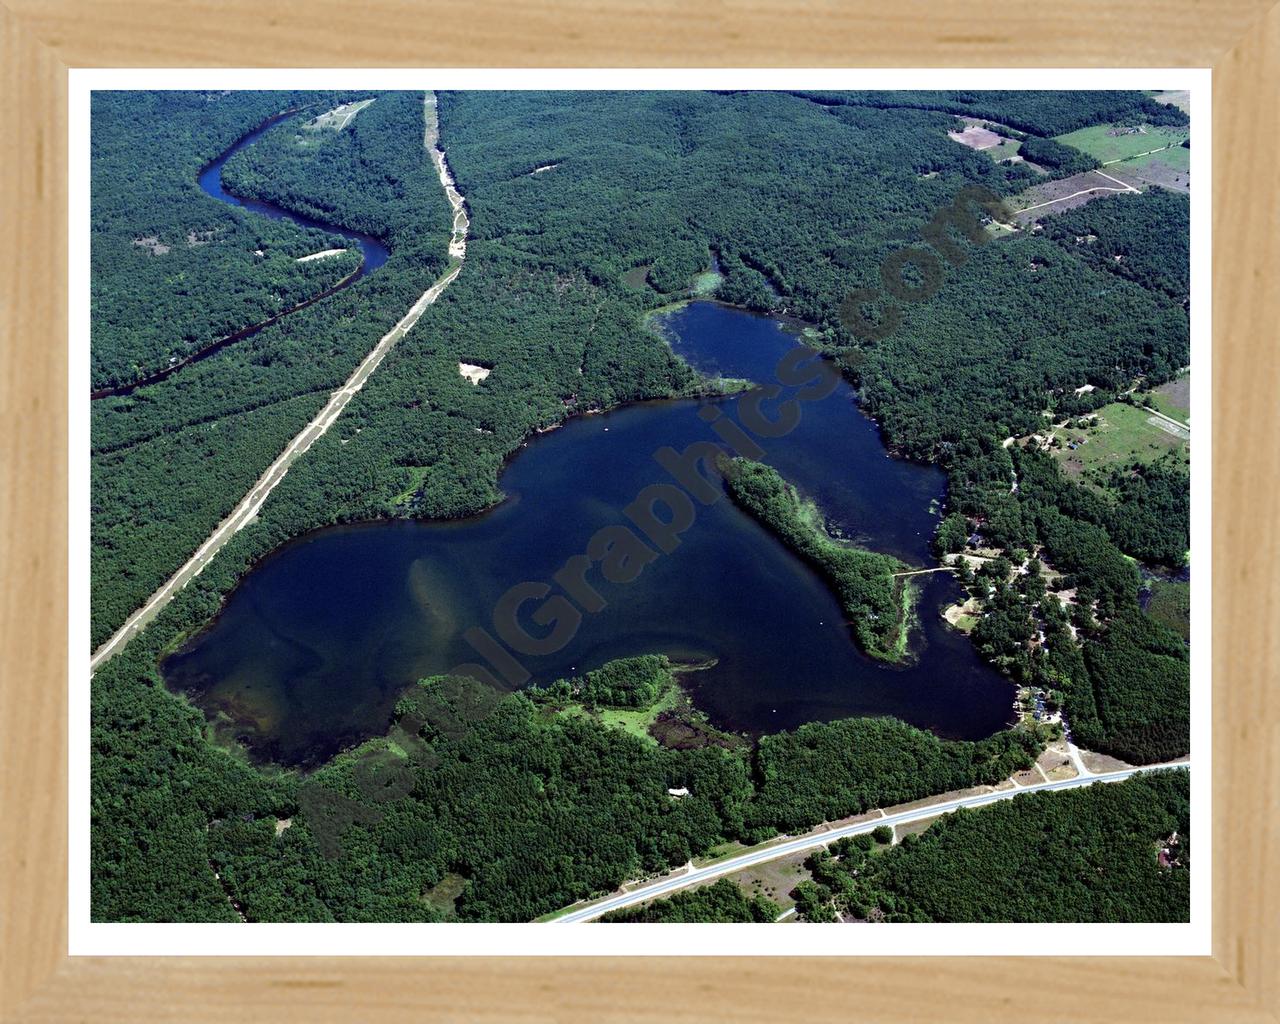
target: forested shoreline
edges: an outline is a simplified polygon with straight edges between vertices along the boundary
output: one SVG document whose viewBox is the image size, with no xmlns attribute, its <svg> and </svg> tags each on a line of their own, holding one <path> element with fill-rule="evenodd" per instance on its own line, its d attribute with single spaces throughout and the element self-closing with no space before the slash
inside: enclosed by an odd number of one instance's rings
<svg viewBox="0 0 1280 1024">
<path fill-rule="evenodd" d="M 281 542 L 323 525 L 379 516 L 464 516 L 498 501 L 501 465 L 530 434 L 578 413 L 691 392 L 699 379 L 642 320 L 719 258 L 722 300 L 811 320 L 896 453 L 941 464 L 951 474 L 951 509 L 1009 552 L 1038 547 L 1097 602 L 1096 614 L 1052 623 L 1047 656 L 1010 642 L 1027 627 L 1023 584 L 993 585 L 994 624 L 979 638 L 1015 677 L 1023 670 L 1063 693 L 1079 742 L 1130 759 L 1155 761 L 1187 750 L 1187 654 L 1137 608 L 1138 574 L 1122 551 L 1167 549 L 1155 518 L 1087 507 L 1055 468 L 1000 442 L 1040 427 L 1045 409 L 1076 413 L 1101 404 L 1138 378 L 1158 383 L 1189 361 L 1179 272 L 1106 266 L 1133 210 L 1085 222 L 1104 247 L 1087 253 L 1070 237 L 1019 235 L 976 248 L 929 303 L 910 308 L 892 336 L 864 345 L 843 326 L 839 306 L 850 288 L 877 284 L 877 267 L 970 183 L 1011 195 L 1030 179 L 947 139 L 951 113 L 852 103 L 828 106 L 784 94 L 442 94 L 441 133 L 474 225 L 465 270 L 244 529 L 93 682 L 93 913 L 96 920 L 236 920 L 227 893 L 256 920 L 527 920 L 646 871 L 661 871 L 725 840 L 814 825 L 826 816 L 994 779 L 1031 763 L 1042 739 L 1015 729 L 975 744 L 950 744 L 898 722 L 854 718 L 763 738 L 747 756 L 719 748 L 671 751 L 583 719 L 548 714 L 526 695 L 512 694 L 458 737 L 419 730 L 440 759 L 401 801 L 371 808 L 356 787 L 357 751 L 310 775 L 257 769 L 206 739 L 203 715 L 164 689 L 158 659 L 211 617 L 239 578 Z M 405 233 L 380 273 L 161 384 L 94 409 L 94 639 L 100 639 L 165 578 L 357 361 L 445 266 L 449 212 L 421 146 L 421 94 L 385 94 L 317 150 L 289 148 L 295 119 L 232 170 L 241 189 L 325 213 L 334 224 L 378 226 Z M 1135 95 L 1101 108 L 1078 95 L 1052 103 L 1017 94 L 992 101 L 985 117 L 1048 136 L 1087 118 L 1148 109 Z M 300 794 L 311 786 L 365 806 L 342 831 L 342 855 L 323 855 Z M 217 123 L 234 138 L 291 100 L 232 101 Z M 1163 509 L 1159 489 L 1126 483 L 1116 509 Z M 492 368 L 479 386 L 460 378 L 460 360 Z M 164 141 L 181 153 L 195 127 Z M 694 798 L 673 801 L 666 790 L 684 786 Z M 447 907 L 435 897 L 462 878 Z M 647 266 L 639 289 L 622 279 Z"/>
</svg>

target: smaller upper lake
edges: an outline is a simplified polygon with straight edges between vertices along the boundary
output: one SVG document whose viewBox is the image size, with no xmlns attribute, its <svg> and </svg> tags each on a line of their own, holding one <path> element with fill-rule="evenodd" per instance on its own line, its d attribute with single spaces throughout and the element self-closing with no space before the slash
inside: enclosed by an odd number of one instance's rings
<svg viewBox="0 0 1280 1024">
<path fill-rule="evenodd" d="M 735 420 L 739 400 L 646 402 L 604 415 L 579 417 L 529 443 L 509 465 L 500 482 L 508 500 L 482 516 L 454 522 L 386 522 L 317 531 L 281 548 L 244 578 L 213 625 L 163 664 L 166 680 L 212 714 L 227 717 L 255 757 L 309 766 L 386 727 L 398 692 L 416 679 L 479 659 L 461 635 L 473 625 L 492 630 L 494 607 L 507 588 L 524 581 L 546 582 L 605 525 L 627 523 L 621 511 L 649 484 L 671 481 L 652 456 L 659 448 L 717 439 L 700 413 L 710 404 Z M 587 670 L 613 658 L 648 652 L 719 660 L 714 668 L 694 675 L 694 699 L 718 725 L 736 730 L 770 733 L 806 722 L 858 715 L 891 715 L 951 738 L 983 738 L 1012 722 L 1012 686 L 978 658 L 969 639 L 947 628 L 938 613 L 960 591 L 948 573 L 920 576 L 919 625 L 912 633 L 913 663 L 893 668 L 858 652 L 834 596 L 819 576 L 725 497 L 699 511 L 676 551 L 653 562 L 630 584 L 608 584 L 591 576 L 608 606 L 585 619 L 568 647 L 556 654 L 521 659 L 538 683 Z M 929 547 L 946 481 L 939 469 L 889 458 L 874 423 L 861 414 L 844 383 L 829 398 L 804 404 L 800 424 L 784 437 L 762 441 L 767 461 L 819 503 L 832 525 L 861 544 L 921 566 L 932 564 Z M 800 338 L 775 320 L 700 301 L 663 318 L 675 350 L 708 373 L 771 382 L 778 361 Z"/>
</svg>

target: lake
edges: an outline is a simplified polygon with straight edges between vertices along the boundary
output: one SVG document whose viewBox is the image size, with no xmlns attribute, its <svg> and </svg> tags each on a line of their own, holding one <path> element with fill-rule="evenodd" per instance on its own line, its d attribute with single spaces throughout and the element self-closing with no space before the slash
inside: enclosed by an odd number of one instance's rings
<svg viewBox="0 0 1280 1024">
<path fill-rule="evenodd" d="M 255 568 L 230 595 L 218 619 L 162 665 L 167 681 L 228 727 L 256 759 L 310 767 L 387 726 L 398 693 L 414 680 L 480 659 L 461 635 L 472 626 L 492 630 L 493 610 L 500 596 L 515 583 L 546 581 L 604 525 L 628 523 L 621 512 L 645 486 L 671 480 L 652 456 L 659 448 L 717 439 L 699 413 L 711 405 L 734 419 L 738 398 L 643 403 L 602 415 L 578 417 L 524 445 L 500 478 L 506 501 L 482 516 L 451 522 L 394 521 L 320 530 L 285 545 Z M 630 584 L 606 584 L 595 570 L 590 577 L 607 607 L 585 617 L 572 641 L 559 654 L 521 658 L 536 682 L 548 682 L 629 655 L 659 651 L 683 659 L 718 659 L 713 668 L 689 676 L 695 703 L 723 728 L 760 734 L 847 716 L 890 715 L 951 738 L 983 738 L 1013 722 L 1011 683 L 979 660 L 969 639 L 949 629 L 938 614 L 960 591 L 948 573 L 922 575 L 911 665 L 890 666 L 865 657 L 855 647 L 836 600 L 818 575 L 726 498 L 699 510 L 676 550 L 657 559 Z M 785 437 L 761 440 L 766 460 L 815 500 L 840 534 L 921 567 L 934 564 L 928 548 L 946 486 L 941 470 L 889 458 L 874 423 L 859 412 L 852 391 L 843 382 L 831 397 L 805 404 L 799 426 Z M 695 302 L 661 319 L 675 351 L 704 372 L 770 382 L 780 356 L 801 343 L 798 333 L 777 321 L 708 302 Z"/>
</svg>

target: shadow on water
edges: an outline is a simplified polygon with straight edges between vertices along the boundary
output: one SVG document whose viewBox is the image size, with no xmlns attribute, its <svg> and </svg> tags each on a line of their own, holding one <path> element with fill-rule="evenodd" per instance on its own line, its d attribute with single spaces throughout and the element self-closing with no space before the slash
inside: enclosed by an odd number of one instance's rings
<svg viewBox="0 0 1280 1024">
<path fill-rule="evenodd" d="M 460 635 L 472 625 L 491 629 L 497 598 L 518 581 L 546 581 L 603 526 L 627 522 L 621 512 L 645 486 L 670 479 L 652 457 L 657 449 L 716 439 L 698 413 L 705 401 L 645 403 L 600 416 L 580 417 L 529 443 L 501 477 L 509 500 L 480 517 L 456 522 L 386 522 L 319 530 L 283 547 L 246 576 L 212 626 L 164 663 L 166 679 L 213 715 L 227 719 L 255 758 L 314 765 L 354 742 L 385 729 L 399 690 L 418 678 L 478 659 Z M 608 607 L 586 617 L 572 641 L 559 654 L 522 659 L 538 683 L 580 672 L 620 656 L 659 651 L 682 657 L 716 657 L 715 668 L 695 674 L 694 700 L 723 728 L 769 733 L 811 721 L 859 715 L 892 715 L 951 738 L 983 738 L 1013 721 L 1010 683 L 979 660 L 969 640 L 946 627 L 939 610 L 960 592 L 949 574 L 922 575 L 912 664 L 896 668 L 871 660 L 856 650 L 835 598 L 817 575 L 726 498 L 700 511 L 675 552 L 652 563 L 630 584 L 612 585 L 590 576 Z M 767 460 L 816 500 L 842 534 L 916 565 L 930 565 L 929 544 L 946 481 L 940 469 L 888 458 L 874 423 L 861 414 L 844 383 L 833 396 L 804 405 L 800 425 L 786 437 L 763 441 Z M 700 301 L 666 317 L 665 327 L 677 352 L 704 371 L 768 382 L 781 355 L 800 342 L 775 320 Z M 721 411 L 732 416 L 737 399 L 719 399 Z"/>
</svg>

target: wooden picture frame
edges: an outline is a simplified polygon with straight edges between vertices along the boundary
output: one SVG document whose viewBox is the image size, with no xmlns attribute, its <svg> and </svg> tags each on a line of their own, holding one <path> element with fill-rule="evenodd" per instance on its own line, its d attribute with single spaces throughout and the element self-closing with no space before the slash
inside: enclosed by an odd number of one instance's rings
<svg viewBox="0 0 1280 1024">
<path fill-rule="evenodd" d="M 1280 533 L 1274 511 L 1280 474 L 1280 353 L 1274 341 L 1280 303 L 1272 275 L 1280 262 L 1280 137 L 1273 131 L 1280 84 L 1280 9 L 1266 0 L 1112 6 L 1092 0 L 1069 8 L 907 0 L 889 10 L 871 2 L 687 6 L 664 0 L 638 7 L 557 0 L 543 8 L 482 2 L 458 6 L 391 3 L 263 5 L 231 0 L 206 8 L 170 0 L 91 4 L 80 0 L 7 0 L 0 8 L 4 102 L 3 224 L 11 260 L 0 293 L 0 581 L 0 653 L 5 673 L 0 715 L 0 1006 L 4 1020 L 284 1019 L 647 1020 L 878 1019 L 1264 1021 L 1280 1018 L 1280 859 L 1280 730 L 1274 681 L 1280 677 Z M 67 955 L 67 69 L 98 66 L 247 66 L 1084 66 L 1213 67 L 1214 409 L 1213 956 L 1196 958 L 862 959 L 604 959 L 72 958 Z"/>
</svg>

